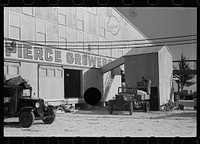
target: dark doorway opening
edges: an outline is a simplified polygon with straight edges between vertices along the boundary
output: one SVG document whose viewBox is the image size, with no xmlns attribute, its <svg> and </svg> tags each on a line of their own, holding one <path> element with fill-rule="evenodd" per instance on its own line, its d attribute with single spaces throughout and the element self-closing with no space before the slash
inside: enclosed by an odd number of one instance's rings
<svg viewBox="0 0 200 144">
<path fill-rule="evenodd" d="M 150 103 L 150 110 L 157 111 L 159 110 L 158 104 L 159 106 L 158 101 L 158 88 L 156 87 L 151 87 Z"/>
<path fill-rule="evenodd" d="M 66 69 L 64 69 L 64 88 L 65 98 L 74 98 L 81 97 L 81 75 L 82 71 L 78 70 Z"/>
</svg>

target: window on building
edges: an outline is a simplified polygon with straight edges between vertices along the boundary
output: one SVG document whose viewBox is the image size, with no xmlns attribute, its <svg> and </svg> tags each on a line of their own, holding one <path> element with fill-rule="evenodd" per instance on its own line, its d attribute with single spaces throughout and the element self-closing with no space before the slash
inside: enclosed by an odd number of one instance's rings
<svg viewBox="0 0 200 144">
<path fill-rule="evenodd" d="M 44 33 L 37 32 L 37 36 L 36 34 L 37 39 L 37 43 L 41 44 L 45 44 L 46 42 L 46 34 Z"/>
<path fill-rule="evenodd" d="M 62 48 L 67 48 L 67 39 L 66 28 L 65 27 L 61 27 L 60 25 L 59 30 L 59 47 Z"/>
<path fill-rule="evenodd" d="M 10 38 L 18 39 L 19 40 L 21 35 L 20 31 L 21 33 L 21 29 L 18 27 L 10 26 L 10 30 L 9 28 L 10 32 Z"/>
<path fill-rule="evenodd" d="M 10 16 L 9 23 L 9 38 L 17 39 L 17 40 L 21 39 L 21 16 L 17 14 L 13 13 L 10 13 L 9 16 Z"/>
<path fill-rule="evenodd" d="M 23 13 L 26 14 L 34 16 L 35 14 L 34 8 L 32 7 L 23 7 Z"/>
<path fill-rule="evenodd" d="M 66 25 L 66 16 L 62 14 L 59 14 L 58 19 L 59 17 L 59 24 Z"/>
<path fill-rule="evenodd" d="M 46 22 L 39 20 L 37 20 L 36 23 L 36 43 L 41 44 L 46 44 Z"/>
<path fill-rule="evenodd" d="M 8 74 L 8 66 L 6 65 L 4 65 L 4 74 Z"/>
<path fill-rule="evenodd" d="M 95 35 L 96 35 L 96 16 L 93 14 L 89 14 L 89 33 Z"/>
<path fill-rule="evenodd" d="M 55 69 L 48 69 L 48 76 L 51 77 L 55 77 Z"/>
<path fill-rule="evenodd" d="M 68 10 L 68 26 L 71 28 L 76 28 L 76 8 L 74 7 L 70 7 L 66 10 Z"/>
<path fill-rule="evenodd" d="M 57 69 L 56 73 L 56 77 L 62 77 L 62 70 Z"/>
<path fill-rule="evenodd" d="M 105 37 L 105 18 L 104 20 L 101 14 L 99 17 L 100 18 L 99 29 L 99 35 Z"/>
<path fill-rule="evenodd" d="M 83 12 L 81 11 L 77 11 L 77 29 L 83 31 L 84 31 L 84 19 Z"/>
<path fill-rule="evenodd" d="M 66 23 L 67 18 L 66 20 L 66 15 L 65 8 L 59 8 L 58 11 L 58 18 L 59 24 L 66 26 L 67 22 Z"/>
<path fill-rule="evenodd" d="M 17 66 L 10 66 L 10 75 L 19 75 L 19 67 Z"/>
<path fill-rule="evenodd" d="M 40 73 L 39 71 L 40 76 L 46 77 L 47 75 L 47 69 L 45 68 L 40 68 Z"/>
<path fill-rule="evenodd" d="M 20 75 L 20 67 L 19 63 L 16 63 L 4 62 L 4 74 L 10 75 L 11 76 L 15 76 Z"/>
</svg>

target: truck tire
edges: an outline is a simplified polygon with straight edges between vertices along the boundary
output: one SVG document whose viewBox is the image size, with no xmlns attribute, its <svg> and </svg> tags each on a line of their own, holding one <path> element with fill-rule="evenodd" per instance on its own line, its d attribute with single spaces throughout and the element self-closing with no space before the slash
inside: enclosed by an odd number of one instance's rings
<svg viewBox="0 0 200 144">
<path fill-rule="evenodd" d="M 26 128 L 31 127 L 34 122 L 35 118 L 34 113 L 32 112 L 27 111 L 23 111 L 20 115 L 19 118 L 19 122 L 22 127 Z"/>
<path fill-rule="evenodd" d="M 43 122 L 46 124 L 50 124 L 54 122 L 56 114 L 55 116 L 55 113 L 53 109 L 50 109 L 50 117 L 48 118 L 43 119 Z"/>
<path fill-rule="evenodd" d="M 131 101 L 129 108 L 130 115 L 132 115 L 133 111 L 133 103 Z"/>
<path fill-rule="evenodd" d="M 109 114 L 113 114 L 113 109 L 111 108 L 109 108 Z"/>
<path fill-rule="evenodd" d="M 180 104 L 178 105 L 178 109 L 183 110 L 184 110 L 184 105 Z"/>
<path fill-rule="evenodd" d="M 150 103 L 147 101 L 145 101 L 144 104 L 144 112 L 149 112 L 150 108 Z"/>
</svg>

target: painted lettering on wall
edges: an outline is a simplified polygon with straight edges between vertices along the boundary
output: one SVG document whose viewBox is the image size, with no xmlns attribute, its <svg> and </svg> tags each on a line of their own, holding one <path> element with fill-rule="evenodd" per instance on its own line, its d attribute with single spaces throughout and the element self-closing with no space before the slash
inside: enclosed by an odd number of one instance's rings
<svg viewBox="0 0 200 144">
<path fill-rule="evenodd" d="M 77 52 L 73 52 L 68 50 L 60 50 L 43 47 L 32 45 L 24 44 L 21 42 L 18 43 L 14 49 L 13 49 L 8 41 L 6 41 L 5 49 L 4 52 L 4 56 L 5 58 L 18 59 L 32 61 L 39 62 L 43 62 L 67 65 L 79 66 L 94 67 L 98 68 L 103 66 L 115 59 L 113 59 L 102 56 L 100 56 L 89 54 Z"/>
</svg>

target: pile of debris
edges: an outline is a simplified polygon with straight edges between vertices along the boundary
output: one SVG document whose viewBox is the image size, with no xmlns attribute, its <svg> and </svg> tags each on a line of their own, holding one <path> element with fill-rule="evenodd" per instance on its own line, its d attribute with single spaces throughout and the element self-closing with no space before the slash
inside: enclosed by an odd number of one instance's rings
<svg viewBox="0 0 200 144">
<path fill-rule="evenodd" d="M 173 102 L 169 100 L 168 102 L 163 104 L 164 105 L 159 106 L 161 107 L 161 111 L 167 111 L 180 110 L 184 110 L 184 105 L 178 104 L 175 102 Z"/>
<path fill-rule="evenodd" d="M 70 104 L 62 104 L 56 107 L 56 113 L 75 113 L 79 110 L 75 109 L 75 107 Z"/>
</svg>

